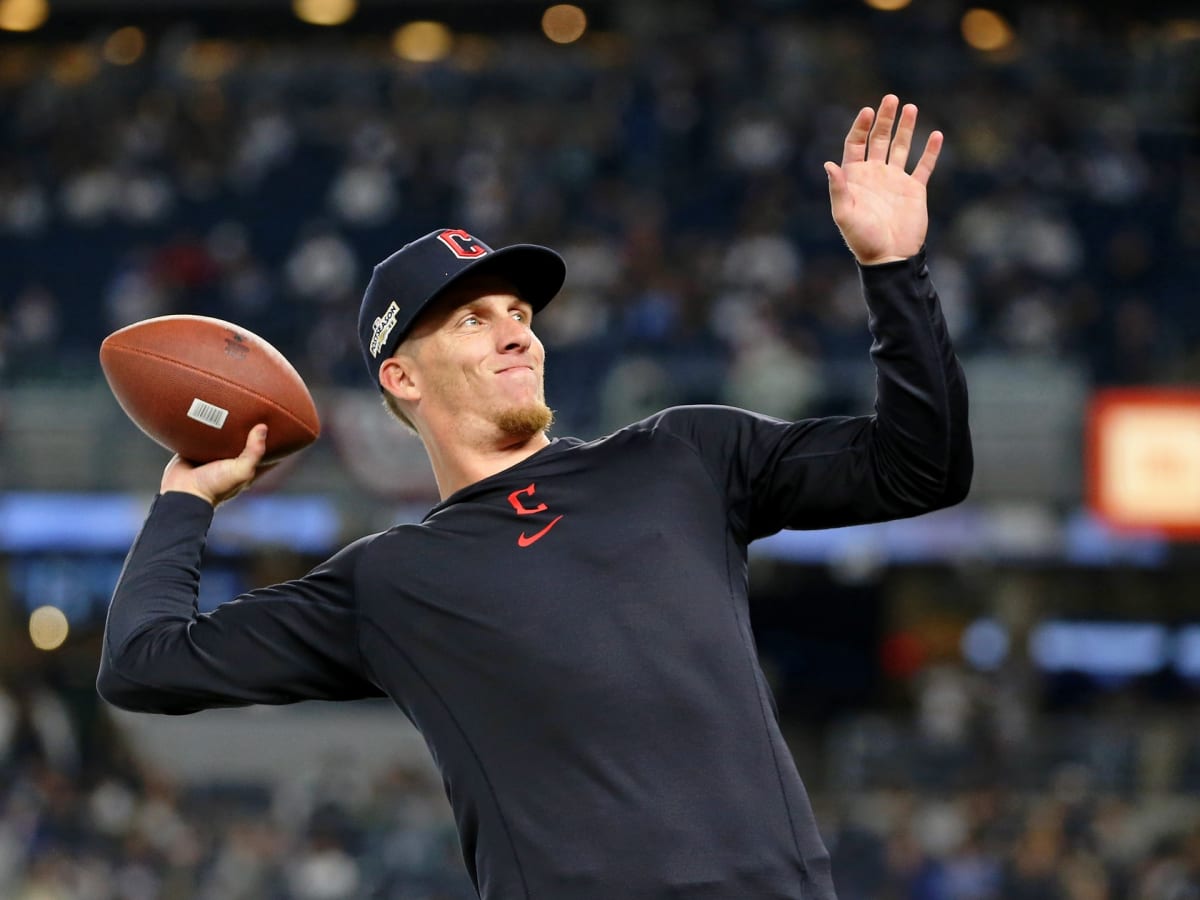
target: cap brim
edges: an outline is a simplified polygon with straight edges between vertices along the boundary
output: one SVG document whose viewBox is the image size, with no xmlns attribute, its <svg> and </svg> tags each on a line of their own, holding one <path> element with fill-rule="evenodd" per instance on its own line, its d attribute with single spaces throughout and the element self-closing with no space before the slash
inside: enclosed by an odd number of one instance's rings
<svg viewBox="0 0 1200 900">
<path fill-rule="evenodd" d="M 467 265 L 423 302 L 403 329 L 406 334 L 430 305 L 447 290 L 469 275 L 496 275 L 512 283 L 521 299 L 529 303 L 535 312 L 541 311 L 559 292 L 565 280 L 566 268 L 563 258 L 556 252 L 546 247 L 530 244 L 515 244 L 496 250 Z"/>
<path fill-rule="evenodd" d="M 461 279 L 465 274 L 491 274 L 498 275 L 513 283 L 522 299 L 529 303 L 538 312 L 559 293 L 565 280 L 566 270 L 565 262 L 558 253 L 543 246 L 528 244 L 516 244 L 497 250 L 464 269 L 455 280 Z"/>
</svg>

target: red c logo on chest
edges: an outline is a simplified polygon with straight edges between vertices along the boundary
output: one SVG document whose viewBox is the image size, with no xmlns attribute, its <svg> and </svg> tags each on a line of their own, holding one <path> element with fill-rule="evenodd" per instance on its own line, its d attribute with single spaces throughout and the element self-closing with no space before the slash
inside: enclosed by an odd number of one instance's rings
<svg viewBox="0 0 1200 900">
<path fill-rule="evenodd" d="M 521 489 L 513 492 L 508 496 L 508 500 L 515 510 L 518 515 L 528 515 L 544 511 L 548 508 L 546 504 L 540 502 L 536 507 L 530 508 L 526 508 L 519 498 L 523 495 L 533 496 L 535 492 L 535 484 L 531 483 L 527 488 Z"/>
<path fill-rule="evenodd" d="M 545 511 L 549 508 L 544 502 L 532 507 L 526 507 L 520 498 L 524 496 L 533 497 L 536 490 L 535 484 L 531 483 L 528 487 L 512 492 L 508 497 L 509 502 L 519 516 L 534 514 Z M 517 539 L 518 547 L 525 548 L 537 542 L 555 526 L 563 516 L 560 514 L 552 520 L 543 528 L 532 535 L 528 535 L 523 531 Z"/>
</svg>

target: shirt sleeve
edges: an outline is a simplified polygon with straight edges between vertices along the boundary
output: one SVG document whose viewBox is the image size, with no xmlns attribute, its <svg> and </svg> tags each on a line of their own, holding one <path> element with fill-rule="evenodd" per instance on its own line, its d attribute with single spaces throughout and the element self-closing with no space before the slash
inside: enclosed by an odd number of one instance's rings
<svg viewBox="0 0 1200 900">
<path fill-rule="evenodd" d="M 353 602 L 353 572 L 359 541 L 300 579 L 249 592 L 203 615 L 197 610 L 201 558 L 214 509 L 202 499 L 178 491 L 158 495 L 129 553 L 115 589 L 106 624 L 97 687 L 102 697 L 119 708 L 178 715 L 208 708 L 254 704 L 284 704 L 306 699 L 355 699 L 383 693 L 368 679 L 359 654 L 356 609 Z"/>
<path fill-rule="evenodd" d="M 823 417 L 790 422 L 725 407 L 682 408 L 662 413 L 654 426 L 666 428 L 695 447 L 727 501 L 732 526 L 746 542 L 786 528 L 811 529 L 868 523 L 916 515 L 960 502 L 968 494 L 973 468 L 965 376 L 957 361 L 923 252 L 907 260 L 860 269 L 873 341 L 870 352 L 877 373 L 875 414 L 856 417 Z"/>
</svg>

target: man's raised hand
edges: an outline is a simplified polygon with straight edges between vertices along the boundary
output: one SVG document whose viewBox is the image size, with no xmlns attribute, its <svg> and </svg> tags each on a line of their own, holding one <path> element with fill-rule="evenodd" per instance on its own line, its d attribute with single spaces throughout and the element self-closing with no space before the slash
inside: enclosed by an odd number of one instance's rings
<svg viewBox="0 0 1200 900">
<path fill-rule="evenodd" d="M 905 259 L 917 253 L 924 244 L 928 223 L 926 188 L 943 143 L 943 133 L 932 131 L 911 175 L 906 169 L 917 116 L 917 106 L 908 103 L 901 110 L 898 98 L 890 94 L 884 97 L 877 112 L 867 106 L 859 111 L 846 137 L 841 165 L 826 161 L 833 217 L 852 253 L 861 264 L 869 265 Z"/>
</svg>

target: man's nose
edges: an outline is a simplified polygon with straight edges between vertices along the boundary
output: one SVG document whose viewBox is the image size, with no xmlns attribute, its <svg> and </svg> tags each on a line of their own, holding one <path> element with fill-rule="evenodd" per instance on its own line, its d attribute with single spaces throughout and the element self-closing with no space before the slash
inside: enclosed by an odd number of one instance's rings
<svg viewBox="0 0 1200 900">
<path fill-rule="evenodd" d="M 526 326 L 509 317 L 504 317 L 503 323 L 497 332 L 498 342 L 504 351 L 522 351 L 528 347 L 532 339 L 530 329 Z"/>
</svg>

